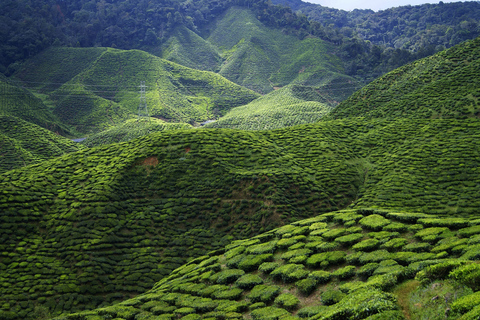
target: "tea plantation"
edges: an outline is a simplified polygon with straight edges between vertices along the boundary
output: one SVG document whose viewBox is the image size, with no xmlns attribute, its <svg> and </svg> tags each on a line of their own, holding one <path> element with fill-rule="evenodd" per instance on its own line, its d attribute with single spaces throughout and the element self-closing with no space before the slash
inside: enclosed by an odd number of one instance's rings
<svg viewBox="0 0 480 320">
<path fill-rule="evenodd" d="M 480 265 L 474 261 L 480 258 L 480 220 L 477 215 L 469 218 L 453 218 L 415 213 L 366 209 L 351 209 L 322 214 L 306 220 L 299 221 L 245 240 L 234 241 L 222 250 L 199 257 L 176 269 L 167 277 L 156 283 L 152 290 L 133 298 L 111 306 L 59 317 L 55 320 L 144 319 L 304 319 L 446 319 L 477 319 L 480 315 Z"/>
<path fill-rule="evenodd" d="M 0 184 L 1 239 L 0 244 L 1 306 L 3 314 L 17 318 L 29 318 L 35 308 L 47 308 L 52 315 L 104 306 L 143 293 L 172 271 L 192 259 L 223 248 L 233 240 L 251 237 L 287 223 L 352 206 L 371 207 L 463 217 L 468 220 L 462 227 L 468 227 L 479 206 L 480 172 L 478 168 L 480 122 L 473 120 L 384 120 L 368 121 L 361 119 L 339 120 L 276 130 L 255 132 L 216 129 L 165 131 L 127 142 L 92 148 L 3 174 Z M 326 240 L 338 239 L 333 244 L 351 245 L 364 239 L 354 232 L 341 231 L 321 235 Z M 299 246 L 288 257 L 299 263 L 310 249 Z M 405 241 L 396 240 L 380 250 L 395 250 L 406 245 Z M 239 298 L 242 290 L 237 288 L 218 299 Z M 259 262 L 269 262 L 268 253 L 258 247 Z M 285 247 L 295 246 L 294 240 L 284 238 Z M 321 250 L 332 250 L 332 243 L 324 243 Z M 435 226 L 441 235 L 449 226 Z M 343 253 L 335 253 L 330 259 L 342 259 Z M 321 265 L 322 261 L 309 262 L 306 267 Z M 385 227 L 385 219 L 375 229 Z M 355 271 L 351 268 L 346 268 L 346 275 Z M 377 246 L 367 241 L 366 246 Z"/>
</svg>

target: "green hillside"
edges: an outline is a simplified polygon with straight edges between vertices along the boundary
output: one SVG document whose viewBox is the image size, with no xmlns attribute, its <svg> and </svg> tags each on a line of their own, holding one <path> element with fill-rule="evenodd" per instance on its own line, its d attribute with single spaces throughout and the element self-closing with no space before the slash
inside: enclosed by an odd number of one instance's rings
<svg viewBox="0 0 480 320">
<path fill-rule="evenodd" d="M 339 80 L 343 83 L 350 82 L 350 86 L 341 94 L 335 91 L 331 92 L 340 101 L 342 94 L 348 95 L 361 86 L 352 78 L 345 76 L 341 60 L 333 54 L 335 48 L 326 42 L 317 38 L 307 38 L 301 41 L 298 37 L 284 35 L 281 30 L 265 27 L 249 9 L 238 7 L 232 7 L 209 27 L 210 35 L 207 40 L 220 50 L 225 61 L 221 67 L 219 73 L 232 81 L 261 93 L 268 93 L 275 87 L 279 87 L 291 84 L 297 84 L 322 87 Z"/>
<path fill-rule="evenodd" d="M 88 136 L 84 141 L 83 139 L 82 144 L 88 147 L 93 147 L 101 145 L 121 142 L 125 142 L 153 133 L 168 130 L 188 129 L 192 129 L 193 127 L 185 123 L 170 123 L 154 118 L 147 119 L 132 119 L 101 132 Z"/>
<path fill-rule="evenodd" d="M 190 69 L 156 57 L 141 51 L 126 51 L 111 49 L 98 49 L 95 60 L 85 58 L 85 53 L 89 50 L 72 48 L 68 49 L 72 60 L 64 64 L 51 64 L 58 54 L 58 59 L 65 58 L 66 48 L 48 50 L 42 54 L 51 58 L 43 60 L 41 56 L 31 65 L 24 66 L 29 70 L 20 70 L 18 75 L 28 83 L 42 73 L 47 73 L 50 65 L 52 76 L 46 76 L 47 81 L 38 90 L 47 90 L 48 98 L 53 101 L 55 114 L 65 123 L 84 133 L 94 133 L 120 123 L 137 113 L 140 97 L 140 83 L 144 80 L 147 86 L 146 97 L 150 116 L 186 123 L 199 122 L 225 114 L 230 108 L 248 103 L 259 95 L 237 85 L 213 73 Z M 62 74 L 57 81 L 59 87 L 52 86 L 52 92 L 45 88 L 58 74 Z M 77 60 L 79 65 L 71 67 Z M 78 53 L 79 59 L 74 59 Z"/>
<path fill-rule="evenodd" d="M 0 73 L 0 115 L 9 116 L 14 116 L 24 120 L 55 132 L 59 132 L 63 134 L 67 133 L 64 127 L 60 125 L 60 121 L 56 118 L 42 101 L 42 100 L 34 96 L 31 92 L 26 89 L 21 87 L 21 84 L 11 81 Z"/>
<path fill-rule="evenodd" d="M 4 172 L 57 157 L 68 153 L 84 149 L 84 147 L 70 140 L 60 136 L 50 131 L 33 124 L 12 116 L 0 115 L 0 173 Z"/>
<path fill-rule="evenodd" d="M 480 106 L 479 102 L 480 90 L 477 80 L 480 76 L 480 37 L 429 57 L 422 59 L 395 70 L 379 78 L 355 93 L 330 113 L 328 118 L 333 119 L 362 116 L 368 118 L 431 118 L 457 118 L 478 117 L 480 113 Z"/>
<path fill-rule="evenodd" d="M 359 119 L 333 121 L 270 131 L 241 131 L 217 129 L 166 131 L 128 142 L 93 148 L 3 174 L 0 184 L 1 239 L 0 244 L 1 312 L 14 312 L 17 318 L 26 318 L 38 304 L 49 309 L 53 315 L 104 306 L 144 292 L 174 269 L 191 259 L 221 248 L 234 239 L 244 239 L 293 221 L 344 208 L 350 205 L 467 217 L 477 212 L 480 175 L 478 168 L 480 123 L 475 120 L 368 120 Z"/>
<path fill-rule="evenodd" d="M 274 129 L 309 123 L 317 122 L 331 110 L 330 104 L 326 98 L 319 92 L 312 87 L 291 85 L 277 90 L 259 98 L 244 106 L 234 108 L 223 117 L 216 121 L 205 125 L 208 128 L 223 128 L 249 130 L 253 130 Z"/>
<path fill-rule="evenodd" d="M 361 209 L 332 212 L 293 223 L 249 239 L 231 242 L 223 250 L 197 258 L 177 269 L 156 284 L 153 289 L 143 294 L 115 305 L 94 310 L 54 318 L 58 320 L 149 319 L 252 319 L 256 320 L 287 319 L 382 319 L 390 320 L 413 319 L 477 319 L 480 315 L 480 265 L 474 262 L 480 257 L 480 228 L 478 214 L 467 219 L 431 216 L 420 213 Z"/>
</svg>

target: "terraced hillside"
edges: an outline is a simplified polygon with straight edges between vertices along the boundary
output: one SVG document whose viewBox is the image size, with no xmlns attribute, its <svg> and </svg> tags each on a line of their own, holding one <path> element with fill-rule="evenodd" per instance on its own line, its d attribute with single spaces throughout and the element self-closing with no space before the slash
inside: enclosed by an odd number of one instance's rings
<svg viewBox="0 0 480 320">
<path fill-rule="evenodd" d="M 338 211 L 299 221 L 245 240 L 235 241 L 225 246 L 224 250 L 199 257 L 175 270 L 146 293 L 112 306 L 55 318 L 61 320 L 140 319 L 236 319 L 251 318 L 255 320 L 272 319 L 320 319 L 324 320 L 343 319 L 477 319 L 480 315 L 480 264 L 476 263 L 480 257 L 480 215 L 474 215 L 468 218 L 452 218 L 405 212 L 360 209 Z"/>
<path fill-rule="evenodd" d="M 0 173 L 37 163 L 63 155 L 67 153 L 78 151 L 84 149 L 85 147 L 45 129 L 33 124 L 12 116 L 0 115 Z"/>
<path fill-rule="evenodd" d="M 222 115 L 233 107 L 248 103 L 260 95 L 239 86 L 214 73 L 190 69 L 137 50 L 127 51 L 98 48 L 100 49 L 53 48 L 45 52 L 39 57 L 17 73 L 17 77 L 28 84 L 33 84 L 32 88 L 45 93 L 54 107 L 54 113 L 62 121 L 83 133 L 93 133 L 121 123 L 136 114 L 140 99 L 140 82 L 145 81 L 147 87 L 146 95 L 150 116 L 176 122 L 190 123 L 199 122 Z M 39 74 L 45 72 L 57 58 L 62 61 L 68 59 L 66 64 L 56 64 L 44 81 L 37 84 L 35 80 Z M 93 59 L 86 58 L 92 50 L 96 50 Z M 59 79 L 51 85 L 50 80 L 60 74 Z"/>
<path fill-rule="evenodd" d="M 234 108 L 223 117 L 216 121 L 206 124 L 205 127 L 210 128 L 223 128 L 247 130 L 260 130 L 275 129 L 297 125 L 317 122 L 331 110 L 331 103 L 316 89 L 312 87 L 289 85 L 259 98 L 244 106 Z"/>
<path fill-rule="evenodd" d="M 480 116 L 480 87 L 478 81 L 480 74 L 480 37 L 450 49 L 417 61 L 395 70 L 379 78 L 355 93 L 345 101 L 329 115 L 329 119 L 336 119 L 361 116 L 368 118 L 381 118 L 385 117 L 394 118 L 463 118 Z"/>
<path fill-rule="evenodd" d="M 475 120 L 377 120 L 369 122 L 361 119 L 340 120 L 270 131 L 200 130 L 184 130 L 158 133 L 127 143 L 114 144 L 90 149 L 3 174 L 0 184 L 1 239 L 0 243 L 1 311 L 15 318 L 27 318 L 37 306 L 48 308 L 53 315 L 103 306 L 145 292 L 174 269 L 191 259 L 222 248 L 232 240 L 248 238 L 286 223 L 351 206 L 393 208 L 404 211 L 467 216 L 478 211 L 479 201 L 480 172 L 478 168 L 480 123 Z"/>
<path fill-rule="evenodd" d="M 156 118 L 138 119 L 139 118 L 125 121 L 125 122 L 101 132 L 89 136 L 80 143 L 88 147 L 93 147 L 101 145 L 121 142 L 125 142 L 153 133 L 167 130 L 190 129 L 194 128 L 190 125 L 185 123 L 169 123 Z"/>
<path fill-rule="evenodd" d="M 326 87 L 332 83 L 339 82 L 345 86 L 343 92 L 326 90 L 339 101 L 343 100 L 360 87 L 356 80 L 345 75 L 341 60 L 333 54 L 335 48 L 326 42 L 317 38 L 307 38 L 303 40 L 293 36 L 287 36 L 279 30 L 267 28 L 247 8 L 232 7 L 220 18 L 209 27 L 210 33 L 207 41 L 214 45 L 221 53 L 224 60 L 218 73 L 234 82 L 258 92 L 265 93 L 271 92 L 276 87 L 281 87 L 290 84 L 297 84 L 318 87 Z"/>
<path fill-rule="evenodd" d="M 42 101 L 42 100 L 34 96 L 32 93 L 18 85 L 18 83 L 10 81 L 2 74 L 0 74 L 0 115 L 9 116 L 13 116 L 24 120 L 55 132 L 60 132 L 64 134 L 68 133 L 57 118 L 56 118 Z"/>
</svg>

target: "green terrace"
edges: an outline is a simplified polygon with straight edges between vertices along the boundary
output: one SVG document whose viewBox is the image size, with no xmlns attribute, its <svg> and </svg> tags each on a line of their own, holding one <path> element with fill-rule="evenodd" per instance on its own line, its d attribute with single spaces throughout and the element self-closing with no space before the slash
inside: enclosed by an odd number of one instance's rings
<svg viewBox="0 0 480 320">
<path fill-rule="evenodd" d="M 292 319 L 436 319 L 438 315 L 447 315 L 449 319 L 477 319 L 480 315 L 480 265 L 476 262 L 480 257 L 480 215 L 467 218 L 453 218 L 396 211 L 368 209 L 350 209 L 323 214 L 284 226 L 245 240 L 234 241 L 218 251 L 196 258 L 176 269 L 147 292 L 112 306 L 57 317 L 56 320 L 145 319 Z"/>
</svg>

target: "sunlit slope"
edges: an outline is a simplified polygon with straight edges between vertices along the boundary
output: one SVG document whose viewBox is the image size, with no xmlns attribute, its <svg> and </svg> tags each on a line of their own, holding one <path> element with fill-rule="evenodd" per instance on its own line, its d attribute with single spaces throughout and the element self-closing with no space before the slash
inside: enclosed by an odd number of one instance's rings
<svg viewBox="0 0 480 320">
<path fill-rule="evenodd" d="M 329 103 L 318 91 L 311 87 L 303 86 L 289 85 L 259 98 L 244 106 L 234 108 L 223 117 L 216 121 L 205 125 L 205 127 L 212 128 L 224 128 L 248 130 L 253 130 L 274 129 L 294 126 L 297 125 L 317 122 L 331 110 Z"/>
<path fill-rule="evenodd" d="M 83 139 L 82 144 L 88 147 L 93 147 L 101 145 L 121 142 L 125 142 L 153 133 L 167 130 L 190 129 L 194 129 L 191 125 L 184 123 L 170 123 L 154 118 L 148 118 L 144 119 L 132 119 L 101 132 L 88 136 L 84 141 Z"/>
<path fill-rule="evenodd" d="M 0 173 L 43 161 L 83 149 L 84 147 L 70 140 L 38 126 L 20 119 L 12 116 L 0 115 Z"/>
<path fill-rule="evenodd" d="M 322 88 L 338 80 L 343 84 L 351 82 L 344 92 L 332 91 L 337 101 L 345 99 L 350 93 L 359 88 L 358 84 L 351 78 L 345 76 L 341 60 L 333 54 L 333 46 L 319 39 L 313 38 L 300 39 L 296 37 L 283 34 L 280 30 L 276 30 L 265 27 L 248 9 L 233 7 L 226 12 L 224 16 L 211 24 L 211 33 L 207 40 L 221 50 L 224 61 L 219 73 L 234 82 L 262 93 L 268 93 L 275 87 L 279 87 L 291 84 L 298 84 L 314 86 Z"/>
<path fill-rule="evenodd" d="M 10 81 L 2 74 L 0 74 L 0 115 L 13 116 L 24 120 L 50 130 L 65 133 L 63 126 L 61 126 L 59 120 L 51 114 L 51 112 L 43 102 L 28 90 L 21 87 L 21 83 Z"/>
<path fill-rule="evenodd" d="M 479 215 L 473 215 L 469 218 L 447 218 L 407 212 L 360 209 L 333 212 L 293 223 L 249 239 L 233 242 L 225 246 L 224 250 L 197 258 L 175 270 L 146 293 L 112 306 L 54 318 L 58 320 L 155 319 L 252 319 L 256 320 L 287 319 L 316 319 L 327 320 L 350 319 L 386 320 L 419 319 L 437 319 L 447 314 L 449 319 L 477 319 L 480 315 L 479 301 L 480 259 L 480 234 Z"/>
<path fill-rule="evenodd" d="M 150 289 L 154 283 L 191 258 L 197 257 L 222 247 L 232 240 L 252 236 L 289 222 L 352 206 L 365 206 L 406 211 L 469 217 L 479 211 L 480 173 L 478 169 L 480 124 L 474 120 L 441 119 L 437 120 L 382 120 L 368 121 L 361 118 L 325 122 L 270 131 L 241 131 L 221 129 L 185 130 L 158 133 L 126 143 L 108 145 L 71 154 L 26 168 L 5 173 L 0 181 L 1 236 L 0 241 L 0 275 L 3 284 L 0 289 L 2 311 L 15 312 L 18 318 L 26 318 L 37 304 L 50 308 L 55 316 L 64 311 L 74 312 L 124 299 Z"/>
<path fill-rule="evenodd" d="M 126 51 L 111 49 L 104 49 L 93 52 L 97 54 L 95 60 L 84 59 L 85 50 L 69 49 L 72 56 L 80 55 L 77 67 L 72 66 L 74 60 L 51 69 L 55 77 L 60 74 L 59 86 L 47 87 L 54 77 L 48 75 L 48 65 L 53 59 L 43 61 L 39 58 L 32 62 L 32 68 L 27 72 L 30 76 L 22 75 L 28 71 L 18 72 L 22 79 L 35 79 L 40 71 L 46 73 L 44 84 L 37 85 L 37 89 L 47 93 L 54 107 L 54 113 L 65 123 L 84 133 L 94 133 L 118 124 L 137 114 L 140 101 L 140 84 L 145 81 L 146 89 L 146 97 L 149 115 L 153 117 L 167 119 L 174 122 L 192 123 L 199 122 L 222 115 L 235 106 L 244 105 L 259 96 L 253 91 L 243 88 L 214 73 L 187 68 L 139 50 Z M 59 57 L 65 56 L 65 48 L 59 48 Z M 47 53 L 53 56 L 57 55 L 56 49 L 51 49 Z"/>
<path fill-rule="evenodd" d="M 480 76 L 480 37 L 459 45 L 450 49 L 399 68 L 379 78 L 355 93 L 335 109 L 328 118 L 333 119 L 361 116 L 368 118 L 379 118 L 384 117 L 397 118 L 401 117 L 410 118 L 457 118 L 478 117 L 480 113 L 479 99 L 480 95 L 480 86 L 478 80 Z"/>
<path fill-rule="evenodd" d="M 222 62 L 221 56 L 215 47 L 210 43 L 192 31 L 183 26 L 176 29 L 176 30 L 166 43 L 162 47 L 161 57 L 170 61 L 195 69 L 211 71 L 217 71 Z"/>
</svg>

